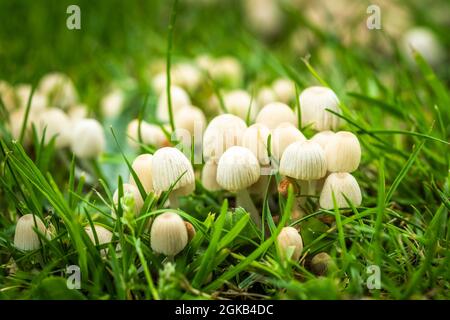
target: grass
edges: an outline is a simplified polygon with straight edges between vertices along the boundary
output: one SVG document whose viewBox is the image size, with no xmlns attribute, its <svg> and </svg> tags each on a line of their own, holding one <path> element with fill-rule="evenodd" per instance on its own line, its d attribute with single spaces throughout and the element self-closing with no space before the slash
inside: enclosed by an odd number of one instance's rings
<svg viewBox="0 0 450 320">
<path fill-rule="evenodd" d="M 300 13 L 286 5 L 284 34 L 267 42 L 251 33 L 234 1 L 203 7 L 180 1 L 177 6 L 165 1 L 126 4 L 120 1 L 79 2 L 82 12 L 82 31 L 68 31 L 65 27 L 65 9 L 71 1 L 51 1 L 45 10 L 37 4 L 23 1 L 1 1 L 0 20 L 5 22 L 0 31 L 0 43 L 9 44 L 0 51 L 0 78 L 13 83 L 36 83 L 43 74 L 55 70 L 66 72 L 77 85 L 81 100 L 89 106 L 91 114 L 100 117 L 98 107 L 101 95 L 111 84 L 120 84 L 132 77 L 137 87 L 127 90 L 126 108 L 117 120 L 103 119 L 107 140 L 107 153 L 97 160 L 97 166 L 88 166 L 72 156 L 69 150 L 56 150 L 53 142 L 46 145 L 34 133 L 31 145 L 25 149 L 20 142 L 12 142 L 5 120 L 0 120 L 0 299 L 314 299 L 374 298 L 379 299 L 448 299 L 450 290 L 450 177 L 449 173 L 450 75 L 447 68 L 433 68 L 416 52 L 416 66 L 411 66 L 398 52 L 395 41 L 390 41 L 393 51 L 382 55 L 370 45 L 345 46 L 334 32 L 298 17 Z M 291 189 L 287 198 L 279 196 L 274 207 L 266 194 L 261 205 L 267 233 L 257 230 L 245 210 L 232 208 L 234 197 L 225 193 L 208 192 L 198 180 L 195 193 L 182 199 L 179 214 L 196 228 L 196 235 L 186 248 L 172 260 L 151 251 L 147 226 L 152 217 L 165 211 L 162 200 L 146 193 L 139 182 L 139 190 L 145 197 L 144 207 L 137 217 L 131 218 L 118 206 L 116 220 L 110 216 L 113 190 L 131 173 L 138 180 L 130 164 L 136 153 L 127 148 L 125 126 L 133 118 L 149 121 L 154 120 L 156 95 L 149 87 L 148 68 L 154 60 L 181 61 L 205 52 L 214 55 L 235 55 L 245 67 L 244 87 L 267 83 L 280 76 L 291 78 L 298 92 L 311 85 L 327 85 L 336 92 L 342 103 L 342 129 L 356 133 L 363 147 L 362 164 L 354 174 L 363 192 L 363 205 L 345 210 L 321 210 L 311 199 L 305 216 L 295 221 L 289 219 L 294 195 Z M 19 216 L 32 212 L 55 229 L 55 237 L 50 241 L 42 236 L 43 248 L 23 254 L 13 247 L 14 229 Z M 283 225 L 300 226 L 305 247 L 299 264 L 280 259 L 274 241 Z M 412 11 L 415 23 L 429 25 L 449 52 L 450 40 L 447 29 L 416 1 L 399 1 Z M 303 57 L 289 49 L 289 37 L 297 24 L 309 26 L 318 41 L 308 49 L 309 57 Z M 101 257 L 99 246 L 92 243 L 82 227 L 97 222 L 115 233 L 106 257 Z M 319 277 L 311 272 L 310 261 L 315 253 L 328 252 L 336 265 L 327 275 Z M 82 277 L 82 290 L 69 290 L 66 285 L 66 266 L 79 265 Z M 374 265 L 381 267 L 381 290 L 367 288 L 368 267 Z M 219 96 L 229 87 L 208 79 L 209 90 Z M 192 102 L 204 107 L 204 96 L 199 92 Z M 8 114 L 2 101 L 0 118 Z M 311 136 L 311 128 L 304 128 L 304 135 Z M 170 109 L 170 124 L 174 130 L 173 115 Z M 276 224 L 271 215 L 280 215 Z M 449 6 L 445 1 L 436 1 L 442 6 Z M 141 150 L 154 150 L 150 145 Z M 325 218 L 336 223 L 325 223 Z"/>
</svg>

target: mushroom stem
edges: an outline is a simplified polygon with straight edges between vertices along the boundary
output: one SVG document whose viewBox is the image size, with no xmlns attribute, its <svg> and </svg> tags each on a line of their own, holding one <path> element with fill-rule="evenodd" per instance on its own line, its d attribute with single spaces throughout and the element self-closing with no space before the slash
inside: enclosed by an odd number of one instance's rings
<svg viewBox="0 0 450 320">
<path fill-rule="evenodd" d="M 179 202 L 178 198 L 176 194 L 173 193 L 175 192 L 171 192 L 169 195 L 170 208 L 174 209 L 178 209 L 179 207 Z"/>
<path fill-rule="evenodd" d="M 242 190 L 238 191 L 236 197 L 237 206 L 239 206 L 243 208 L 248 211 L 251 217 L 259 229 L 261 226 L 261 217 L 250 196 L 246 188 Z"/>
</svg>

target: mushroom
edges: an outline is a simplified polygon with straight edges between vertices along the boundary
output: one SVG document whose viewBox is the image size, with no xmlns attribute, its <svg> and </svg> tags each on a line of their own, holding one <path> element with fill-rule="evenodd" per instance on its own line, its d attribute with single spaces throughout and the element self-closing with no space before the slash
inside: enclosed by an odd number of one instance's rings
<svg viewBox="0 0 450 320">
<path fill-rule="evenodd" d="M 357 137 L 352 132 L 342 131 L 335 134 L 326 145 L 325 149 L 325 156 L 326 158 L 328 171 L 333 172 L 353 172 L 358 168 L 361 157 L 361 148 Z"/>
<path fill-rule="evenodd" d="M 18 250 L 28 251 L 35 250 L 40 248 L 41 244 L 38 233 L 35 231 L 37 230 L 44 235 L 50 240 L 50 235 L 41 219 L 37 216 L 32 214 L 26 214 L 18 219 L 15 230 L 14 241 L 14 245 Z"/>
<path fill-rule="evenodd" d="M 202 110 L 197 107 L 188 105 L 190 106 L 185 106 L 178 110 L 174 116 L 174 120 L 175 124 L 177 130 L 182 129 L 187 130 L 191 135 L 195 135 L 199 134 L 201 136 L 206 126 L 206 119 L 204 114 Z"/>
<path fill-rule="evenodd" d="M 277 101 L 277 97 L 274 91 L 269 87 L 262 87 L 258 92 L 256 99 L 257 104 L 260 106 L 264 106 L 270 103 Z"/>
<path fill-rule="evenodd" d="M 272 132 L 271 139 L 271 153 L 273 158 L 279 163 L 283 153 L 288 146 L 295 142 L 307 141 L 305 137 L 295 126 L 290 123 L 282 123 L 276 127 Z"/>
<path fill-rule="evenodd" d="M 184 220 L 177 214 L 173 212 L 166 212 L 157 216 L 152 224 L 150 234 L 150 241 L 152 250 L 158 253 L 164 254 L 170 257 L 174 256 L 183 250 L 186 246 L 188 242 L 188 231 Z"/>
<path fill-rule="evenodd" d="M 189 194 L 195 190 L 195 178 L 192 165 L 186 156 L 182 152 L 175 148 L 171 147 L 165 147 L 160 149 L 159 149 L 154 153 L 152 161 L 152 175 L 153 187 L 156 193 L 158 194 L 164 191 L 168 191 L 173 184 L 173 189 L 169 196 L 170 204 L 172 208 L 178 208 L 178 196 L 184 196 Z"/>
<path fill-rule="evenodd" d="M 326 130 L 328 131 L 322 131 L 315 134 L 310 140 L 311 140 L 317 143 L 325 150 L 326 145 L 330 142 L 335 133 L 332 131 Z"/>
<path fill-rule="evenodd" d="M 286 104 L 292 101 L 295 97 L 296 93 L 294 84 L 289 79 L 279 78 L 272 83 L 273 92 L 274 91 L 276 95 L 278 100 Z"/>
<path fill-rule="evenodd" d="M 135 158 L 132 164 L 132 168 L 135 172 L 139 179 L 139 180 L 147 194 L 153 191 L 152 172 L 152 165 L 153 155 L 149 154 L 141 154 Z M 132 174 L 130 173 L 129 179 L 129 183 L 137 187 L 137 184 L 134 179 Z"/>
<path fill-rule="evenodd" d="M 94 224 L 94 231 L 90 225 L 86 226 L 84 229 L 86 233 L 94 245 L 102 245 L 110 243 L 113 235 L 111 231 L 100 225 Z M 102 257 L 105 257 L 108 251 L 108 249 L 102 249 L 100 252 Z M 96 241 L 95 236 L 96 235 L 98 242 Z M 95 230 L 95 234 L 94 236 L 94 232 Z"/>
<path fill-rule="evenodd" d="M 335 198 L 337 207 L 340 208 L 348 208 L 349 206 L 346 197 L 353 205 L 357 206 L 361 205 L 362 199 L 361 191 L 358 183 L 354 177 L 349 173 L 340 173 L 332 173 L 326 178 L 320 197 L 319 203 L 321 208 L 328 209 L 334 209 L 333 197 L 333 193 Z"/>
<path fill-rule="evenodd" d="M 185 90 L 180 87 L 172 85 L 170 90 L 172 111 L 173 111 L 174 116 L 182 107 L 186 106 L 191 105 L 191 101 L 188 94 Z M 168 101 L 167 90 L 164 90 L 159 98 L 157 106 L 157 116 L 159 120 L 164 121 L 169 121 L 168 105 Z"/>
<path fill-rule="evenodd" d="M 332 130 L 336 130 L 340 123 L 340 118 L 325 109 L 328 109 L 340 114 L 341 112 L 339 105 L 339 101 L 335 93 L 330 89 L 326 87 L 314 86 L 304 89 L 299 97 L 300 105 L 301 109 L 302 127 L 304 127 L 311 124 L 313 129 L 319 131 Z"/>
<path fill-rule="evenodd" d="M 125 100 L 125 96 L 122 90 L 115 88 L 110 91 L 101 99 L 100 104 L 100 108 L 103 116 L 110 118 L 117 117 L 122 111 L 124 104 Z"/>
<path fill-rule="evenodd" d="M 203 187 L 210 191 L 217 191 L 221 189 L 221 187 L 217 182 L 216 178 L 217 174 L 217 161 L 214 159 L 211 159 L 207 160 L 202 169 L 202 183 Z"/>
<path fill-rule="evenodd" d="M 39 139 L 42 139 L 45 130 L 44 144 L 48 144 L 55 135 L 55 146 L 58 148 L 63 148 L 69 146 L 71 139 L 71 121 L 65 113 L 59 109 L 55 108 L 50 108 L 41 113 L 37 118 L 36 125 L 37 132 Z"/>
<path fill-rule="evenodd" d="M 77 103 L 78 98 L 77 94 L 76 89 L 71 79 L 66 75 L 62 73 L 54 72 L 44 75 L 46 76 L 42 77 L 37 88 L 37 91 L 45 95 L 48 99 L 50 105 L 61 108 L 65 109 Z"/>
<path fill-rule="evenodd" d="M 445 56 L 445 53 L 443 48 L 436 36 L 431 29 L 426 28 L 422 27 L 415 27 L 406 32 L 403 37 L 401 47 L 403 54 L 412 65 L 415 61 L 413 51 L 414 50 L 420 53 L 423 57 L 430 65 L 434 66 L 438 65 L 442 61 Z"/>
<path fill-rule="evenodd" d="M 142 120 L 139 127 L 139 119 L 134 119 L 128 124 L 127 128 L 128 142 L 130 146 L 134 148 L 138 148 L 139 146 L 138 142 L 141 140 L 143 144 L 155 146 L 153 147 L 158 148 L 169 145 L 169 142 L 161 127 L 153 124 L 150 124 Z"/>
<path fill-rule="evenodd" d="M 301 255 L 303 248 L 303 244 L 302 237 L 296 229 L 292 227 L 284 227 L 281 231 L 277 237 L 277 244 L 280 252 L 281 258 L 286 259 L 290 258 L 294 261 L 298 261 Z"/>
<path fill-rule="evenodd" d="M 121 198 L 121 202 L 122 206 L 127 205 L 129 200 L 127 199 L 132 199 L 133 208 L 132 208 L 134 213 L 137 214 L 140 212 L 144 204 L 144 200 L 141 195 L 138 189 L 135 185 L 127 183 L 125 183 L 121 186 L 123 186 L 123 197 Z M 117 206 L 119 201 L 119 189 L 117 189 L 113 195 L 113 199 L 115 206 Z M 114 210 L 112 215 L 115 219 L 115 215 Z"/>
<path fill-rule="evenodd" d="M 71 142 L 71 148 L 74 154 L 78 157 L 82 159 L 91 159 L 96 158 L 104 151 L 105 147 L 105 138 L 102 126 L 97 120 L 93 119 L 84 119 L 77 122 L 73 130 Z"/>
<path fill-rule="evenodd" d="M 244 147 L 237 146 L 233 146 L 223 153 L 219 160 L 217 170 L 217 181 L 220 186 L 226 190 L 233 192 L 236 192 L 236 199 L 237 205 L 242 207 L 247 210 L 258 227 L 261 227 L 261 218 L 253 202 L 248 193 L 247 188 L 257 182 L 260 176 L 260 166 L 258 160 L 250 150 Z"/>
<path fill-rule="evenodd" d="M 279 125 L 286 122 L 292 124 L 296 126 L 297 124 L 297 118 L 293 110 L 287 105 L 283 103 L 277 102 L 272 102 L 263 107 L 259 112 L 256 118 L 256 123 L 260 123 L 265 125 L 271 130 L 275 129 Z"/>
<path fill-rule="evenodd" d="M 233 114 L 246 121 L 249 110 L 250 112 L 250 119 L 253 119 L 256 110 L 255 103 L 249 93 L 244 90 L 234 90 L 225 94 L 223 98 L 224 103 L 229 113 Z"/>
</svg>

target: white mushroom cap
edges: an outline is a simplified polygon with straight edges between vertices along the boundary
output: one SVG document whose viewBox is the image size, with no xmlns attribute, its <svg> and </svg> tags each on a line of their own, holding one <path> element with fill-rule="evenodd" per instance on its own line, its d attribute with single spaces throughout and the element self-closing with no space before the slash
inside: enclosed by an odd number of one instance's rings
<svg viewBox="0 0 450 320">
<path fill-rule="evenodd" d="M 228 112 L 235 115 L 244 120 L 246 120 L 250 108 L 251 108 L 250 113 L 250 119 L 254 119 L 253 115 L 256 114 L 257 107 L 255 102 L 252 98 L 249 93 L 244 90 L 234 90 L 227 93 L 223 96 L 223 100 Z"/>
<path fill-rule="evenodd" d="M 267 38 L 272 37 L 279 33 L 283 25 L 283 12 L 278 2 L 270 0 L 245 0 L 244 3 L 245 14 L 244 17 L 251 28 L 255 32 L 262 36 Z"/>
<path fill-rule="evenodd" d="M 268 151 L 268 138 L 270 134 L 270 131 L 265 125 L 256 123 L 250 126 L 245 130 L 242 139 L 242 146 L 250 150 L 257 158 L 261 166 L 265 166 L 270 165 L 270 161 Z"/>
<path fill-rule="evenodd" d="M 297 126 L 297 119 L 296 115 L 292 109 L 287 105 L 283 103 L 279 102 L 273 102 L 263 107 L 256 117 L 256 123 L 260 123 L 265 125 L 271 130 L 275 129 L 279 124 L 287 122 Z"/>
<path fill-rule="evenodd" d="M 173 78 L 173 83 L 180 86 L 184 88 L 190 92 L 193 92 L 198 89 L 201 84 L 203 78 L 201 73 L 199 69 L 195 65 L 188 63 L 180 63 L 176 64 L 172 70 L 172 76 L 171 81 Z"/>
<path fill-rule="evenodd" d="M 111 231 L 100 225 L 94 224 L 95 232 L 98 241 L 98 245 L 101 245 L 110 243 L 113 235 Z M 97 244 L 95 240 L 94 231 L 91 227 L 92 226 L 88 225 L 84 229 L 90 239 L 95 246 Z M 100 252 L 103 257 L 107 255 L 107 249 L 102 249 Z"/>
<path fill-rule="evenodd" d="M 145 122 L 146 121 L 141 121 L 140 127 L 142 142 L 144 144 L 148 144 L 158 148 L 165 146 L 169 144 L 167 137 L 159 126 Z M 138 148 L 139 134 L 139 120 L 134 118 L 128 125 L 127 129 L 128 143 L 134 148 Z"/>
<path fill-rule="evenodd" d="M 345 131 L 341 131 L 336 133 L 330 140 L 327 144 L 325 148 L 325 153 L 327 164 L 328 171 L 333 172 L 351 172 L 355 171 L 358 167 L 360 162 L 361 156 L 361 149 L 360 144 L 357 137 L 353 133 Z"/>
<path fill-rule="evenodd" d="M 16 109 L 18 110 L 13 110 L 9 115 L 9 128 L 11 135 L 13 139 L 18 140 L 20 137 L 22 126 L 24 120 L 25 114 L 25 110 L 23 109 Z M 32 118 L 28 120 L 27 125 L 25 130 L 24 141 L 23 143 L 26 144 L 31 141 L 31 133 L 32 123 L 35 122 L 36 124 L 36 120 Z"/>
<path fill-rule="evenodd" d="M 339 105 L 339 101 L 335 93 L 329 88 L 317 86 L 313 86 L 303 90 L 299 97 L 301 109 L 302 123 L 303 127 L 309 124 L 312 124 L 313 129 L 320 131 L 330 130 L 336 130 L 339 126 L 340 118 L 326 110 L 327 109 L 333 110 L 334 112 L 341 113 Z"/>
<path fill-rule="evenodd" d="M 171 103 L 172 109 L 174 116 L 182 107 L 186 106 L 191 105 L 191 101 L 188 94 L 185 90 L 178 86 L 172 85 L 171 88 Z M 164 90 L 159 98 L 157 108 L 157 117 L 162 121 L 168 121 L 169 118 L 167 92 L 168 91 Z"/>
<path fill-rule="evenodd" d="M 174 118 L 175 126 L 177 130 L 182 129 L 187 130 L 193 136 L 196 132 L 202 134 L 206 126 L 206 119 L 204 114 L 202 110 L 194 106 L 186 106 L 183 107 L 175 113 Z"/>
<path fill-rule="evenodd" d="M 84 159 L 89 159 L 98 157 L 104 151 L 106 142 L 105 143 L 105 138 L 103 128 L 97 120 L 93 119 L 84 119 L 77 122 L 74 127 L 72 135 L 71 148 L 74 154 L 78 157 Z"/>
<path fill-rule="evenodd" d="M 333 209 L 334 207 L 332 194 L 333 192 L 335 197 L 336 203 L 338 208 L 346 208 L 350 207 L 345 198 L 346 197 L 350 200 L 353 205 L 358 206 L 362 203 L 362 197 L 360 188 L 355 178 L 349 173 L 331 173 L 326 179 L 321 193 L 319 202 L 321 207 L 325 209 Z"/>
<path fill-rule="evenodd" d="M 159 149 L 154 153 L 152 161 L 153 187 L 156 193 L 167 191 L 178 179 L 178 181 L 173 188 L 174 191 L 180 189 L 185 189 L 183 193 L 187 194 L 195 188 L 195 178 L 192 165 L 188 158 L 178 149 L 171 147 L 165 147 L 160 149 Z"/>
<path fill-rule="evenodd" d="M 158 95 L 161 95 L 166 88 L 167 84 L 167 75 L 165 71 L 164 71 L 157 74 L 151 79 L 152 87 Z"/>
<path fill-rule="evenodd" d="M 212 191 L 216 191 L 221 189 L 221 187 L 217 182 L 217 163 L 215 159 L 209 159 L 205 164 L 202 169 L 202 185 L 208 190 Z"/>
<path fill-rule="evenodd" d="M 37 90 L 48 98 L 51 105 L 65 109 L 75 104 L 78 98 L 77 94 L 76 89 L 71 79 L 66 75 L 62 73 L 54 72 L 55 73 L 50 73 L 41 78 Z"/>
<path fill-rule="evenodd" d="M 258 106 L 264 106 L 270 103 L 277 101 L 277 97 L 274 91 L 269 87 L 262 87 L 259 91 L 257 95 L 256 101 Z"/>
<path fill-rule="evenodd" d="M 333 131 L 323 131 L 315 134 L 310 140 L 311 140 L 317 143 L 325 150 L 326 145 L 330 142 L 332 138 L 335 134 Z"/>
<path fill-rule="evenodd" d="M 15 94 L 17 98 L 18 108 L 26 109 L 28 102 L 28 100 L 32 90 L 32 86 L 29 84 L 20 84 L 15 87 Z M 36 90 L 35 91 L 31 101 L 30 108 L 30 112 L 36 113 L 37 112 L 42 112 L 48 105 L 48 101 L 47 97 L 43 94 Z"/>
<path fill-rule="evenodd" d="M 414 57 L 412 53 L 412 50 L 419 52 L 427 62 L 431 65 L 436 65 L 443 60 L 444 56 L 444 50 L 438 39 L 436 37 L 432 30 L 424 27 L 415 27 L 407 32 L 403 37 L 402 42 L 402 49 L 404 54 L 408 59 L 412 63 L 414 63 Z"/>
<path fill-rule="evenodd" d="M 206 158 L 214 158 L 218 159 L 227 149 L 233 146 L 240 145 L 243 133 L 247 127 L 244 121 L 240 118 L 234 115 L 228 114 L 222 114 L 211 120 L 204 133 L 203 140 L 203 153 Z"/>
<path fill-rule="evenodd" d="M 55 142 L 55 146 L 60 149 L 69 145 L 71 141 L 71 121 L 65 113 L 59 109 L 54 108 L 50 108 L 41 113 L 36 120 L 36 127 L 39 139 L 43 139 L 42 138 L 45 129 L 45 138 L 44 142 L 45 144 L 49 143 L 52 138 L 56 135 Z"/>
<path fill-rule="evenodd" d="M 273 130 L 271 138 L 271 152 L 273 157 L 279 162 L 283 153 L 287 147 L 291 144 L 295 142 L 302 141 L 306 141 L 306 139 L 299 129 L 295 126 L 290 123 L 282 123 Z"/>
<path fill-rule="evenodd" d="M 188 242 L 188 232 L 184 221 L 178 214 L 171 212 L 166 212 L 156 217 L 151 227 L 150 237 L 151 247 L 153 251 L 164 254 L 168 256 L 174 256 L 183 250 L 186 246 Z"/>
<path fill-rule="evenodd" d="M 101 99 L 100 106 L 102 114 L 106 117 L 112 118 L 118 116 L 121 112 L 123 108 L 125 99 L 125 96 L 122 90 L 116 89 L 114 89 L 109 92 Z"/>
<path fill-rule="evenodd" d="M 130 197 L 134 199 L 134 211 L 135 213 L 139 213 L 143 206 L 144 202 L 144 201 L 138 189 L 135 185 L 129 183 L 125 183 L 122 185 L 123 189 L 123 196 L 121 200 L 121 203 L 123 206 L 124 202 L 124 198 Z M 117 189 L 114 194 L 113 197 L 114 205 L 117 206 L 119 201 L 119 189 Z"/>
<path fill-rule="evenodd" d="M 37 216 L 32 214 L 26 214 L 18 219 L 15 230 L 14 241 L 14 246 L 19 249 L 24 251 L 35 250 L 40 248 L 40 240 L 38 235 L 35 230 L 36 229 L 48 238 L 50 238 L 46 228 L 44 224 L 41 219 Z"/>
<path fill-rule="evenodd" d="M 87 117 L 88 113 L 88 108 L 86 105 L 82 104 L 76 104 L 78 105 L 71 106 L 67 112 L 68 115 L 74 124 L 75 123 Z"/>
<path fill-rule="evenodd" d="M 153 155 L 149 154 L 141 154 L 135 158 L 132 164 L 133 169 L 137 175 L 143 187 L 147 193 L 153 192 L 152 171 L 152 165 Z M 137 185 L 131 173 L 130 174 L 129 179 L 129 183 L 137 187 Z"/>
<path fill-rule="evenodd" d="M 16 94 L 13 86 L 7 82 L 3 80 L 0 80 L 0 94 L 3 102 L 5 106 L 8 111 L 12 111 L 16 106 L 16 98 L 15 94 Z"/>
<path fill-rule="evenodd" d="M 293 143 L 286 148 L 281 158 L 279 170 L 280 174 L 300 180 L 314 180 L 319 179 L 325 176 L 327 168 L 324 152 L 320 145 L 310 140 L 306 140 Z"/>
<path fill-rule="evenodd" d="M 298 261 L 301 255 L 303 248 L 303 244 L 302 237 L 296 229 L 292 227 L 284 227 L 281 231 L 277 238 L 277 244 L 279 248 L 282 258 L 286 258 L 287 255 L 290 250 L 294 250 L 291 257 L 293 261 Z"/>
<path fill-rule="evenodd" d="M 288 103 L 294 99 L 296 94 L 295 87 L 294 83 L 288 79 L 280 78 L 278 79 L 277 79 L 273 82 L 272 87 L 279 101 L 283 102 L 284 103 Z"/>
<path fill-rule="evenodd" d="M 237 146 L 233 146 L 226 151 L 219 159 L 217 171 L 217 182 L 223 189 L 234 192 L 248 187 L 257 182 L 260 176 L 260 166 L 257 159 L 250 150 L 244 147 Z"/>
<path fill-rule="evenodd" d="M 214 60 L 209 70 L 208 70 L 212 78 L 216 80 L 227 84 L 233 87 L 239 86 L 241 84 L 243 77 L 243 72 L 242 67 L 240 63 L 236 58 L 229 56 L 224 56 Z"/>
</svg>

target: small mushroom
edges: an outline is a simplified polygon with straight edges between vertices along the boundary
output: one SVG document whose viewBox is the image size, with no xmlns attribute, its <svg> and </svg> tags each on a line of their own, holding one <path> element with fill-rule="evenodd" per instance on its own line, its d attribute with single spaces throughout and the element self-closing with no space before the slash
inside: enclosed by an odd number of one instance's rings
<svg viewBox="0 0 450 320">
<path fill-rule="evenodd" d="M 297 124 L 297 117 L 294 111 L 287 105 L 283 103 L 279 102 L 273 102 L 264 106 L 259 112 L 256 118 L 255 122 L 257 123 L 264 124 L 268 129 L 272 130 L 282 123 L 290 123 L 296 126 Z"/>
<path fill-rule="evenodd" d="M 334 209 L 333 196 L 333 192 L 336 202 L 338 208 L 346 208 L 350 207 L 346 199 L 347 198 L 353 205 L 357 206 L 361 205 L 362 199 L 361 191 L 358 183 L 354 177 L 349 173 L 331 173 L 326 179 L 321 193 L 319 203 L 322 208 L 327 209 Z"/>
<path fill-rule="evenodd" d="M 132 167 L 139 179 L 144 189 L 147 194 L 153 191 L 152 170 L 152 165 L 153 155 L 149 154 L 142 154 L 137 156 L 133 162 Z M 131 173 L 130 174 L 129 179 L 129 183 L 137 187 L 137 185 Z"/>
<path fill-rule="evenodd" d="M 294 261 L 299 261 L 303 248 L 303 244 L 302 237 L 296 229 L 292 227 L 284 227 L 281 231 L 277 237 L 277 244 L 279 248 L 280 254 L 283 259 L 289 258 L 288 255 L 292 251 L 292 255 L 289 257 Z"/>
<path fill-rule="evenodd" d="M 287 147 L 293 143 L 301 141 L 306 141 L 305 137 L 295 126 L 290 123 L 282 123 L 276 127 L 272 132 L 271 139 L 271 152 L 272 156 L 278 163 L 281 159 L 282 155 Z"/>
<path fill-rule="evenodd" d="M 103 153 L 106 144 L 105 139 L 103 128 L 99 122 L 94 119 L 84 119 L 77 122 L 73 130 L 71 144 L 71 148 L 74 154 L 78 157 L 82 159 L 91 159 L 96 158 Z"/>
<path fill-rule="evenodd" d="M 153 251 L 172 257 L 182 251 L 187 245 L 189 236 L 187 228 L 183 219 L 178 214 L 171 212 L 166 212 L 157 216 L 151 226 L 150 237 L 151 247 Z"/>
<path fill-rule="evenodd" d="M 361 156 L 361 149 L 360 144 L 357 137 L 353 133 L 345 131 L 341 131 L 332 136 L 332 137 L 325 147 L 325 156 L 326 158 L 328 171 L 333 172 L 351 172 L 355 171 L 358 167 L 360 162 Z"/>
<path fill-rule="evenodd" d="M 50 235 L 41 219 L 37 216 L 32 214 L 26 214 L 18 219 L 15 230 L 14 241 L 14 246 L 19 249 L 24 251 L 28 251 L 35 250 L 40 248 L 41 244 L 38 233 L 35 231 L 37 230 L 44 235 L 50 240 Z"/>
<path fill-rule="evenodd" d="M 110 243 L 113 235 L 111 231 L 102 226 L 94 224 L 94 230 L 92 228 L 90 225 L 86 226 L 84 229 L 90 239 L 94 245 L 102 245 Z M 108 251 L 108 249 L 102 249 L 100 252 L 102 257 L 105 257 Z M 94 231 L 97 237 L 98 243 L 95 238 Z"/>
</svg>

